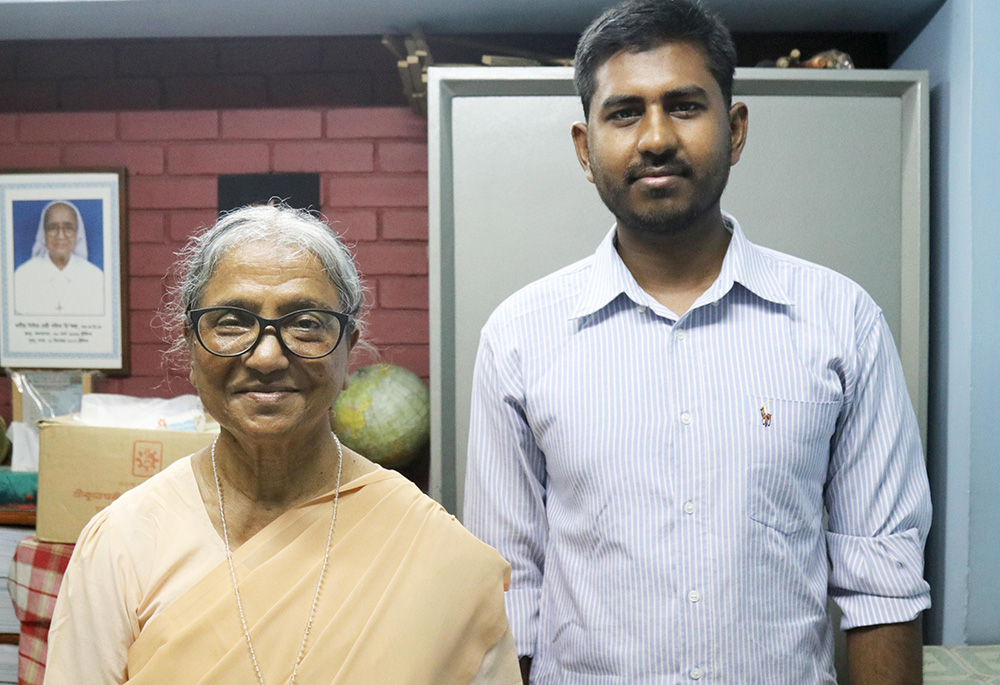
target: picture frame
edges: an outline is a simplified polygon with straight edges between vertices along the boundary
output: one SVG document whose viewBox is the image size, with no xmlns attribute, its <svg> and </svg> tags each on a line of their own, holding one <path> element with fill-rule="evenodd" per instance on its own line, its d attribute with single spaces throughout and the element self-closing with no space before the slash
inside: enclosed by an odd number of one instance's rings
<svg viewBox="0 0 1000 685">
<path fill-rule="evenodd" d="M 129 373 L 128 330 L 126 170 L 122 168 L 79 168 L 40 170 L 0 170 L 0 367 L 12 369 L 70 369 L 99 370 L 115 376 Z"/>
</svg>

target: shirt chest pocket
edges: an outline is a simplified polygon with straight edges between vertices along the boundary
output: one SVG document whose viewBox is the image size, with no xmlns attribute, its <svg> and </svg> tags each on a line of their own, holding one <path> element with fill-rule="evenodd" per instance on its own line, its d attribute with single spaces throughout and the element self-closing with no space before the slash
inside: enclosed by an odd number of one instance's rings
<svg viewBox="0 0 1000 685">
<path fill-rule="evenodd" d="M 746 414 L 747 446 L 748 514 L 751 519 L 789 535 L 805 528 L 819 528 L 822 520 L 822 496 L 828 465 L 832 439 L 841 405 L 839 401 L 821 402 L 783 399 L 753 394 L 747 399 Z"/>
</svg>

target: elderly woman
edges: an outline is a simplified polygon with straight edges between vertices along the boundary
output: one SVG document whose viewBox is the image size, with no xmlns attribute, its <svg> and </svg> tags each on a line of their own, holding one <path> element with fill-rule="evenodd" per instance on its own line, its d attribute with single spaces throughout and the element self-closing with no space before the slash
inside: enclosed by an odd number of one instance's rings
<svg viewBox="0 0 1000 685">
<path fill-rule="evenodd" d="M 349 352 L 358 339 L 357 317 L 362 305 L 362 288 L 349 254 L 327 226 L 305 212 L 270 206 L 236 210 L 191 242 L 184 256 L 178 306 L 185 319 L 183 342 L 191 357 L 190 380 L 222 429 L 212 446 L 177 462 L 98 513 L 82 533 L 60 591 L 50 633 L 46 683 L 225 684 L 381 684 L 520 683 L 517 662 L 503 606 L 503 592 L 510 570 L 506 562 L 400 475 L 381 468 L 341 444 L 330 428 L 330 407 L 347 380 Z"/>
<path fill-rule="evenodd" d="M 100 268 L 89 262 L 85 226 L 79 210 L 72 202 L 60 200 L 48 203 L 41 212 L 31 258 L 15 270 L 14 279 L 15 313 L 25 315 L 100 315 L 104 313 L 104 275 Z"/>
</svg>

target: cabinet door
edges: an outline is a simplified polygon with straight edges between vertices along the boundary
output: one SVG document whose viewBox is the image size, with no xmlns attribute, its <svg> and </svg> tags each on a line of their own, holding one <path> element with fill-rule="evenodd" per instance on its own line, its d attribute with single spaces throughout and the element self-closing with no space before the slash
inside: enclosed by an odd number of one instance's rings
<svg viewBox="0 0 1000 685">
<path fill-rule="evenodd" d="M 443 68 L 430 71 L 430 198 L 432 435 L 431 494 L 455 513 L 461 514 L 472 372 L 481 327 L 494 308 L 511 293 L 531 281 L 592 253 L 614 221 L 579 168 L 570 138 L 570 125 L 583 116 L 573 89 L 570 68 Z M 749 139 L 741 161 L 733 170 L 721 205 L 737 217 L 750 240 L 831 267 L 860 283 L 882 307 L 901 353 L 909 389 L 923 431 L 926 404 L 927 210 L 927 87 L 924 72 L 867 71 L 826 72 L 751 69 L 738 71 L 733 96 L 749 105 Z"/>
</svg>

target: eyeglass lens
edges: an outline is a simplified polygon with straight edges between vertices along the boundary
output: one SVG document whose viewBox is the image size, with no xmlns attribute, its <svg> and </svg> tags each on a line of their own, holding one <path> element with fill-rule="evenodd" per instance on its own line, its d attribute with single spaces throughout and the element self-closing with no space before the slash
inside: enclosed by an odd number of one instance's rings
<svg viewBox="0 0 1000 685">
<path fill-rule="evenodd" d="M 208 311 L 198 319 L 198 337 L 208 351 L 224 355 L 238 355 L 252 348 L 261 334 L 261 323 L 252 313 L 234 308 L 216 308 Z M 278 332 L 285 345 L 292 353 L 305 357 L 321 357 L 331 352 L 336 346 L 341 336 L 341 321 L 331 313 L 320 310 L 303 310 L 289 314 L 279 320 Z"/>
</svg>

